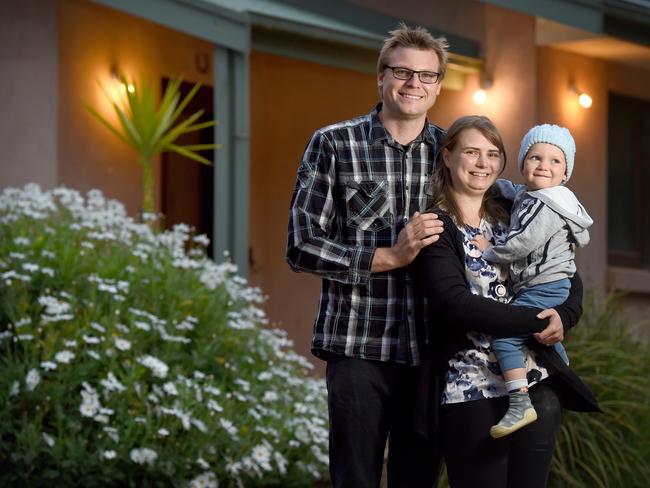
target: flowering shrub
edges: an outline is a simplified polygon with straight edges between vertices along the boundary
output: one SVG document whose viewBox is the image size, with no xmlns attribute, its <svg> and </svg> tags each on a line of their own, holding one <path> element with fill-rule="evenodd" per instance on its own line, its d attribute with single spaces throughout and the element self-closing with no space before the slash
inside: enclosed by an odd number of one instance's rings
<svg viewBox="0 0 650 488">
<path fill-rule="evenodd" d="M 307 377 L 308 360 L 294 353 L 284 331 L 259 327 L 267 321 L 258 305 L 262 299 L 259 289 L 249 288 L 231 263 L 216 264 L 205 256 L 206 236 L 193 236 L 185 225 L 161 234 L 128 218 L 122 205 L 91 190 L 85 199 L 77 192 L 61 187 L 45 193 L 34 184 L 20 189 L 5 189 L 0 196 L 0 434 L 0 485 L 61 486 L 151 485 L 174 486 L 311 486 L 327 469 L 327 436 L 325 391 L 321 381 Z"/>
</svg>

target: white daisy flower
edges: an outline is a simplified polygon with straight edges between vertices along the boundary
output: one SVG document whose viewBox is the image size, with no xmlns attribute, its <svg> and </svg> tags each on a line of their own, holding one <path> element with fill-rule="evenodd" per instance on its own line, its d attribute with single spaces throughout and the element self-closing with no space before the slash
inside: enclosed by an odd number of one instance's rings
<svg viewBox="0 0 650 488">
<path fill-rule="evenodd" d="M 46 444 L 51 448 L 54 446 L 55 442 L 55 438 L 52 436 L 44 432 L 42 433 L 42 437 Z"/>
<path fill-rule="evenodd" d="M 45 370 L 49 371 L 54 370 L 56 370 L 57 366 L 57 364 L 51 361 L 44 361 L 40 363 L 40 367 Z"/>
<path fill-rule="evenodd" d="M 75 355 L 72 351 L 66 350 L 62 350 L 64 351 L 57 352 L 55 355 L 55 360 L 60 363 L 64 364 L 68 364 L 73 358 L 74 360 Z"/>
<path fill-rule="evenodd" d="M 147 464 L 152 465 L 155 461 L 159 455 L 154 450 L 147 448 L 135 448 L 130 451 L 130 459 L 134 462 L 142 465 Z"/>
<path fill-rule="evenodd" d="M 189 488 L 218 488 L 218 481 L 215 474 L 211 472 L 206 472 L 189 481 Z"/>
<path fill-rule="evenodd" d="M 33 391 L 37 387 L 41 380 L 39 372 L 35 369 L 31 369 L 28 373 L 25 380 L 27 389 L 29 391 Z"/>
<path fill-rule="evenodd" d="M 87 335 L 83 335 L 82 337 L 85 343 L 86 342 L 88 344 L 98 344 L 102 341 L 98 338 L 93 336 Z"/>
<path fill-rule="evenodd" d="M 148 354 L 137 359 L 138 362 L 151 370 L 154 376 L 161 378 L 166 378 L 169 368 L 166 364 L 157 358 Z"/>
<path fill-rule="evenodd" d="M 104 450 L 101 455 L 103 459 L 110 460 L 115 459 L 117 455 L 116 451 L 112 450 Z"/>
<path fill-rule="evenodd" d="M 115 346 L 118 350 L 123 351 L 127 351 L 131 349 L 131 342 L 125 339 L 117 337 L 114 337 L 114 340 Z"/>
<path fill-rule="evenodd" d="M 254 461 L 263 469 L 271 472 L 272 468 L 270 464 L 271 457 L 271 453 L 267 445 L 263 444 L 259 444 L 253 448 L 251 456 Z"/>
<path fill-rule="evenodd" d="M 178 395 L 178 391 L 174 383 L 170 382 L 166 382 L 162 387 L 165 392 L 169 395 L 173 396 L 177 396 Z"/>
</svg>

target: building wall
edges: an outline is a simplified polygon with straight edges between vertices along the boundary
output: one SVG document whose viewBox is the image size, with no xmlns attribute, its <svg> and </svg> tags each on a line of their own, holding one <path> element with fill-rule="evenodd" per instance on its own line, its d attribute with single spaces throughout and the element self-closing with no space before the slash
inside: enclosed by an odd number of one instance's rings
<svg viewBox="0 0 650 488">
<path fill-rule="evenodd" d="M 579 251 L 578 263 L 580 273 L 587 288 L 605 289 L 607 254 L 607 197 L 607 84 L 606 63 L 595 59 L 565 52 L 555 49 L 541 47 L 538 54 L 538 113 L 537 122 L 555 123 L 567 127 L 575 138 L 577 150 L 575 166 L 569 185 L 595 221 L 590 231 L 591 241 L 588 247 Z M 591 94 L 595 102 L 591 108 L 583 109 L 577 102 L 577 98 L 570 92 L 569 87 L 572 81 L 583 90 Z"/>
<path fill-rule="evenodd" d="M 309 357 L 312 328 L 318 304 L 320 279 L 307 273 L 292 273 L 284 258 L 287 238 L 288 212 L 298 166 L 307 142 L 316 129 L 337 121 L 369 112 L 377 101 L 376 81 L 374 76 L 254 51 L 250 56 L 251 156 L 250 209 L 250 241 L 252 262 L 250 266 L 250 281 L 261 288 L 269 297 L 265 307 L 271 321 L 287 329 L 299 352 Z"/>
<path fill-rule="evenodd" d="M 84 104 L 89 104 L 108 116 L 114 116 L 98 84 L 102 83 L 110 90 L 115 90 L 118 84 L 109 76 L 112 66 L 132 78 L 145 77 L 159 86 L 163 77 L 182 76 L 186 81 L 212 84 L 212 68 L 210 63 L 205 73 L 198 72 L 194 57 L 199 54 L 212 61 L 212 44 L 127 14 L 82 0 L 59 0 L 59 113 L 58 182 L 83 191 L 100 187 L 107 196 L 118 199 L 124 203 L 131 215 L 136 215 L 142 204 L 142 174 L 135 150 L 116 138 L 85 110 Z M 159 164 L 157 160 L 155 172 L 158 181 L 156 201 L 160 203 Z"/>
<path fill-rule="evenodd" d="M 609 92 L 650 100 L 647 88 L 650 84 L 650 72 L 616 63 L 583 56 L 544 46 L 538 50 L 538 122 L 551 122 L 567 126 L 575 137 L 577 149 L 575 168 L 570 185 L 595 221 L 590 231 L 591 239 L 589 246 L 578 253 L 578 266 L 586 287 L 601 293 L 614 290 L 631 293 L 624 299 L 624 309 L 631 320 L 646 320 L 650 313 L 650 272 L 607 267 L 607 218 L 608 112 L 607 102 Z M 593 99 L 592 107 L 585 110 L 578 105 L 576 96 L 567 89 L 572 81 L 580 90 L 589 93 Z M 638 327 L 646 335 L 650 335 L 650 326 Z"/>
<path fill-rule="evenodd" d="M 0 79 L 0 142 L 2 153 L 0 160 L 0 189 L 9 186 L 21 186 L 28 182 L 35 182 L 46 188 L 55 186 L 57 175 L 57 88 L 58 84 L 57 69 L 57 2 L 53 0 L 26 0 L 19 2 L 0 2 L 0 64 L 2 68 Z"/>
<path fill-rule="evenodd" d="M 472 99 L 473 92 L 480 86 L 480 75 L 468 76 L 466 86 L 462 91 L 443 93 L 432 112 L 433 119 L 444 127 L 448 127 L 459 116 L 470 114 L 479 114 L 488 116 L 495 124 L 503 137 L 508 157 L 507 166 L 503 176 L 520 182 L 520 177 L 516 162 L 516 156 L 522 136 L 535 121 L 536 107 L 536 50 L 534 44 L 534 18 L 496 7 L 484 6 L 484 35 L 481 43 L 485 59 L 485 76 L 492 81 L 492 86 L 487 92 L 487 102 L 482 105 L 475 104 Z M 456 33 L 462 35 L 463 31 Z"/>
</svg>

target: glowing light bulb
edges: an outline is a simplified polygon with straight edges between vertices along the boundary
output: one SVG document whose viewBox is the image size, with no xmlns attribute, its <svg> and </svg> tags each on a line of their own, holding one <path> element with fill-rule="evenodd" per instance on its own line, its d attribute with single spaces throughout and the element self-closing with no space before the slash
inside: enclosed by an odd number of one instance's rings
<svg viewBox="0 0 650 488">
<path fill-rule="evenodd" d="M 482 105 L 486 102 L 487 98 L 487 94 L 485 90 L 481 88 L 476 90 L 473 94 L 473 100 L 476 104 L 481 105 Z"/>
<path fill-rule="evenodd" d="M 588 94 L 584 93 L 580 93 L 578 99 L 579 103 L 583 108 L 587 108 L 591 107 L 593 102 L 591 97 Z"/>
<path fill-rule="evenodd" d="M 129 83 L 127 86 L 127 89 L 129 93 L 134 93 L 135 90 L 134 85 Z"/>
</svg>

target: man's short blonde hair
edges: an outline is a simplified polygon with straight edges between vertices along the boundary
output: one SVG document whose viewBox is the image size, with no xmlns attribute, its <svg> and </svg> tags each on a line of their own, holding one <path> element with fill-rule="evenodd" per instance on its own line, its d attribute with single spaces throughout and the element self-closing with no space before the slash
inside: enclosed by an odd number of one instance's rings
<svg viewBox="0 0 650 488">
<path fill-rule="evenodd" d="M 401 22 L 396 30 L 389 31 L 390 37 L 386 38 L 380 52 L 377 64 L 377 72 L 380 73 L 386 68 L 390 54 L 398 47 L 405 47 L 433 51 L 438 56 L 439 66 L 440 79 L 444 78 L 448 60 L 448 51 L 449 45 L 445 37 L 439 37 L 435 38 L 428 30 L 420 26 L 412 28 Z"/>
</svg>

